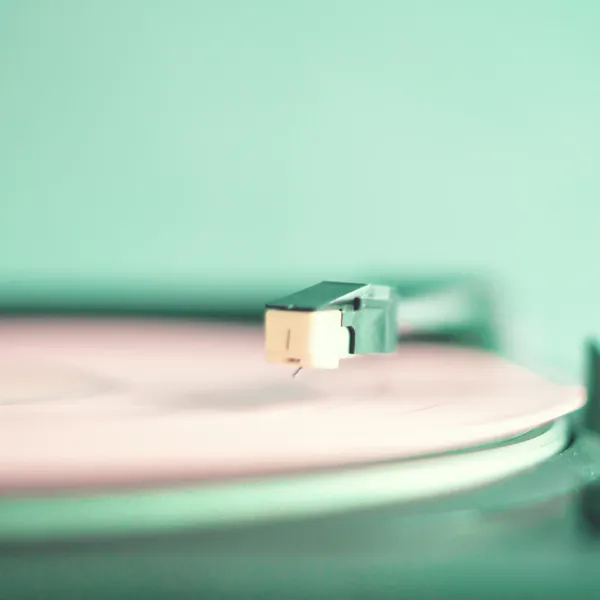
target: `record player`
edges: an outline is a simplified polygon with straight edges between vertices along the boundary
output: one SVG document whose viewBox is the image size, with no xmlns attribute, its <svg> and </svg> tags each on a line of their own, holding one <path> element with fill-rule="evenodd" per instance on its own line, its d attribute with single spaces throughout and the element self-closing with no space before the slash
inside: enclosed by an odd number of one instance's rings
<svg viewBox="0 0 600 600">
<path fill-rule="evenodd" d="M 588 376 L 585 386 L 559 384 L 503 357 L 491 293 L 480 281 L 452 279 L 352 284 L 302 296 L 282 294 L 280 300 L 226 311 L 205 306 L 186 313 L 174 305 L 135 314 L 117 310 L 6 310 L 0 324 L 0 596 L 8 598 L 201 598 L 472 598 L 597 598 L 600 579 L 600 349 L 593 340 L 581 343 Z M 279 311 L 270 323 L 268 311 Z"/>
</svg>

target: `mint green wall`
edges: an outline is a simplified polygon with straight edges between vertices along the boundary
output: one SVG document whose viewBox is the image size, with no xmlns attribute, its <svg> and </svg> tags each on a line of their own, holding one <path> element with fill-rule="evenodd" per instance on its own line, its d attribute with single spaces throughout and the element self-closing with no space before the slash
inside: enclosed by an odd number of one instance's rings
<svg viewBox="0 0 600 600">
<path fill-rule="evenodd" d="M 44 293 L 132 294 L 151 285 L 184 294 L 221 293 L 246 284 L 278 286 L 376 272 L 482 271 L 496 276 L 506 298 L 512 348 L 575 369 L 577 344 L 590 329 L 600 332 L 600 279 L 597 266 L 600 177 L 600 4 L 593 1 L 570 2 L 316 1 L 47 1 L 0 0 L 0 301 Z"/>
</svg>

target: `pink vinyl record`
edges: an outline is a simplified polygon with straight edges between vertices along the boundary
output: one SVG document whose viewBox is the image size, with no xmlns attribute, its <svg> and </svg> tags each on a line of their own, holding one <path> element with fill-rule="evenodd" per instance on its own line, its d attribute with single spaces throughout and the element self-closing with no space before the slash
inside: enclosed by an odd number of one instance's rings
<svg viewBox="0 0 600 600">
<path fill-rule="evenodd" d="M 0 320 L 0 487 L 1 491 L 122 486 L 188 481 L 208 481 L 345 466 L 417 457 L 509 438 L 578 409 L 585 400 L 581 389 L 557 385 L 527 370 L 483 351 L 432 345 L 405 345 L 395 354 L 357 357 L 343 361 L 338 371 L 304 371 L 293 380 L 293 369 L 265 363 L 263 332 L 260 327 L 172 322 L 121 320 L 70 320 Z"/>
</svg>

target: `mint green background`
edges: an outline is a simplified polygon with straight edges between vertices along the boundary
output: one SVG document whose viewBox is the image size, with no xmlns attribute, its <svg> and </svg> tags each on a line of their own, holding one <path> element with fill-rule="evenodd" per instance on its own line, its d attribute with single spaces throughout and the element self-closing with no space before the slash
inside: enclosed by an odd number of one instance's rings
<svg viewBox="0 0 600 600">
<path fill-rule="evenodd" d="M 600 183 L 600 5 L 596 2 L 540 2 L 316 1 L 14 1 L 0 0 L 0 303 L 88 294 L 97 299 L 157 295 L 197 298 L 205 294 L 260 294 L 320 280 L 366 277 L 371 273 L 479 272 L 495 277 L 503 300 L 509 352 L 576 376 L 582 337 L 600 329 L 600 285 L 597 266 Z"/>
</svg>

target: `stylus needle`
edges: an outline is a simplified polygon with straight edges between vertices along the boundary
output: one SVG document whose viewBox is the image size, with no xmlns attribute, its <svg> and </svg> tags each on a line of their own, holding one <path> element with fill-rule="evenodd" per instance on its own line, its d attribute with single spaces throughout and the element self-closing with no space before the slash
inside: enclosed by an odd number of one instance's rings
<svg viewBox="0 0 600 600">
<path fill-rule="evenodd" d="M 303 367 L 299 367 L 293 374 L 292 377 L 294 378 L 301 372 L 302 368 Z"/>
</svg>

